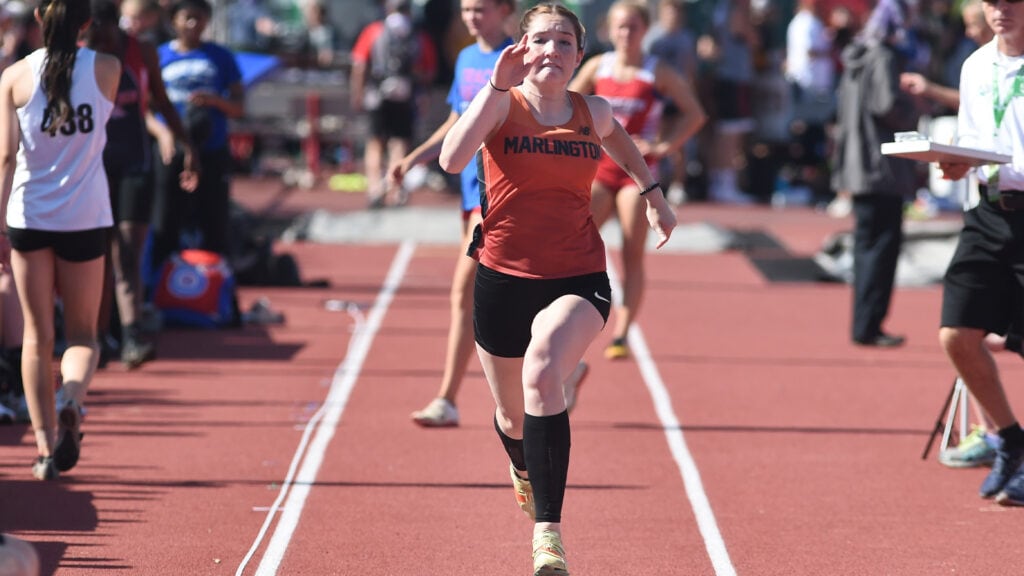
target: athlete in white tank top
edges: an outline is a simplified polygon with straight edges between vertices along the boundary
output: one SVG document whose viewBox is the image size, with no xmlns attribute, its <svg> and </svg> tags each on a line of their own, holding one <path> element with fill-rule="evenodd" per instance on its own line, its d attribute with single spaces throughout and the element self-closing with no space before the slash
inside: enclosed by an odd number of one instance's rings
<svg viewBox="0 0 1024 576">
<path fill-rule="evenodd" d="M 46 100 L 40 80 L 47 53 L 42 48 L 26 57 L 36 82 L 26 106 L 17 109 L 21 135 L 10 199 L 7 208 L 7 225 L 12 228 L 58 231 L 74 231 L 108 227 L 113 224 L 108 185 L 101 158 L 107 140 L 105 127 L 114 106 L 97 84 L 95 72 L 95 50 L 80 48 L 75 59 L 70 96 L 74 109 L 73 117 L 52 136 L 44 128 Z"/>
</svg>

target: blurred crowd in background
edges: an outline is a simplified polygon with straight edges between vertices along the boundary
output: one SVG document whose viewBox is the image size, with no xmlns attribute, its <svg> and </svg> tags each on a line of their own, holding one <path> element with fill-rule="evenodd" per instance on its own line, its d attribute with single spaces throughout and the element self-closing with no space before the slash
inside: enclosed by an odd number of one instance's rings
<svg viewBox="0 0 1024 576">
<path fill-rule="evenodd" d="M 684 160 L 684 181 L 673 192 L 673 201 L 709 200 L 718 202 L 828 205 L 837 194 L 829 185 L 829 155 L 835 115 L 835 90 L 842 71 L 842 51 L 860 32 L 876 1 L 798 0 L 649 0 L 653 24 L 647 46 L 657 54 L 658 38 L 676 34 L 689 49 L 664 55 L 676 60 L 693 85 L 711 118 L 701 136 L 689 145 Z M 908 72 L 918 75 L 919 82 L 956 88 L 962 61 L 978 46 L 976 38 L 967 32 L 963 11 L 969 0 L 908 0 L 909 16 L 900 49 Z M 419 135 L 427 134 L 448 114 L 444 101 L 456 53 L 472 40 L 460 21 L 456 0 L 413 2 L 411 16 L 416 27 L 431 37 L 439 63 L 431 88 L 423 87 Z M 609 49 L 603 18 L 612 0 L 570 1 L 565 3 L 579 13 L 588 29 L 586 58 Z M 920 165 L 920 190 L 909 190 L 906 195 L 913 200 L 919 191 L 924 204 L 914 214 L 927 216 L 940 209 L 958 209 L 961 190 L 944 189 L 929 196 L 927 165 Z M 931 119 L 954 114 L 957 110 L 916 90 L 915 96 L 922 116 L 921 130 L 928 133 Z M 743 99 L 743 123 L 721 117 L 723 97 Z M 847 215 L 849 207 L 841 202 L 832 206 L 833 215 Z M 721 155 L 716 149 L 725 141 L 734 143 Z M 809 48 L 816 53 L 813 59 L 797 52 Z M 347 62 L 345 48 L 341 49 L 340 62 Z M 677 13 L 678 22 L 669 22 L 671 12 Z M 349 35 L 338 34 L 343 47 Z M 536 2 L 521 3 L 520 11 Z M 377 17 L 384 16 L 383 4 Z"/>
<path fill-rule="evenodd" d="M 712 119 L 701 136 L 688 147 L 685 161 L 685 198 L 676 191 L 674 201 L 705 199 L 726 202 L 793 203 L 827 203 L 834 195 L 828 184 L 828 132 L 835 98 L 809 102 L 795 102 L 801 71 L 793 67 L 800 59 L 787 55 L 787 36 L 796 15 L 809 8 L 823 30 L 832 65 L 815 68 L 816 86 L 835 86 L 841 71 L 841 50 L 856 36 L 875 2 L 871 0 L 672 0 L 681 15 L 680 33 L 691 48 L 681 56 L 684 68 Z M 323 113 L 341 117 L 322 131 L 325 167 L 344 172 L 358 168 L 362 128 L 358 118 L 345 118 L 350 112 L 345 93 L 353 47 L 362 29 L 385 16 L 385 2 L 372 0 L 217 0 L 208 34 L 212 40 L 239 51 L 271 54 L 278 58 L 282 68 L 294 70 L 287 82 L 303 82 L 294 69 L 322 71 L 316 82 L 330 84 L 324 92 Z M 967 0 L 910 0 L 913 15 L 905 48 L 912 70 L 938 85 L 956 87 L 962 60 L 978 46 L 966 33 L 962 12 Z M 428 85 L 419 87 L 416 135 L 425 136 L 448 115 L 444 100 L 458 51 L 472 41 L 459 17 L 459 0 L 411 0 L 411 24 L 431 39 L 430 48 L 436 51 L 437 70 Z M 723 123 L 715 121 L 723 78 L 749 100 L 750 122 L 740 128 L 740 144 L 726 166 L 711 166 L 714 142 L 722 136 Z M 31 16 L 32 0 L 4 1 L 0 25 L 3 34 L 2 57 L 5 62 L 22 57 L 39 43 L 38 29 Z M 588 30 L 587 56 L 609 49 L 602 20 L 612 0 L 569 0 L 564 3 L 579 13 Z M 924 120 L 956 112 L 939 103 L 920 98 Z M 152 20 L 158 42 L 170 39 L 169 27 L 158 11 L 141 16 Z M 649 0 L 653 18 L 652 37 L 665 34 L 658 0 Z M 297 137 L 278 146 L 294 156 L 303 153 Z M 166 10 L 174 0 L 130 1 Z M 799 33 L 821 34 L 805 24 Z M 239 169 L 253 169 L 254 162 L 242 162 Z M 922 173 L 922 187 L 926 187 L 927 175 Z M 520 10 L 536 2 L 526 0 Z"/>
</svg>

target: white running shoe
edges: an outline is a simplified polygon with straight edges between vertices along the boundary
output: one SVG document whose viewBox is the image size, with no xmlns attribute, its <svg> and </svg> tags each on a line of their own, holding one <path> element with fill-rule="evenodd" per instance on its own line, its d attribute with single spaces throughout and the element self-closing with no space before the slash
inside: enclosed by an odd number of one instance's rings
<svg viewBox="0 0 1024 576">
<path fill-rule="evenodd" d="M 454 405 L 444 398 L 434 398 L 424 409 L 411 413 L 411 419 L 417 424 L 424 427 L 454 427 L 459 425 L 459 414 L 457 409 Z"/>
<path fill-rule="evenodd" d="M 551 530 L 545 530 L 533 538 L 533 552 L 534 576 L 569 576 L 566 564 L 566 556 L 559 533 Z"/>
<path fill-rule="evenodd" d="M 851 215 L 853 206 L 852 201 L 848 196 L 837 196 L 826 206 L 826 212 L 829 217 L 840 219 L 845 218 Z"/>
<path fill-rule="evenodd" d="M 670 185 L 665 197 L 671 206 L 680 206 L 686 203 L 687 199 L 687 194 L 684 187 L 677 183 Z"/>
<path fill-rule="evenodd" d="M 735 187 L 724 185 L 710 188 L 709 193 L 709 199 L 716 203 L 738 205 L 751 205 L 755 203 L 754 199 L 749 196 L 739 189 Z"/>
</svg>

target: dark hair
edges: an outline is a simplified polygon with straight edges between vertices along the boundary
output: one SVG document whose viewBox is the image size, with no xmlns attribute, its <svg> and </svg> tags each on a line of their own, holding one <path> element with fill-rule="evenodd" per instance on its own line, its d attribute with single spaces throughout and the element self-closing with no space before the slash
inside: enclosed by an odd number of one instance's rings
<svg viewBox="0 0 1024 576">
<path fill-rule="evenodd" d="M 174 18 L 177 14 L 179 12 L 186 9 L 197 9 L 204 13 L 207 18 L 212 17 L 212 5 L 206 0 L 179 0 L 172 6 L 169 12 L 169 17 Z"/>
<path fill-rule="evenodd" d="M 649 28 L 651 24 L 651 15 L 648 7 L 646 3 L 640 0 L 617 0 L 608 8 L 607 13 L 610 13 L 614 10 L 618 9 L 631 11 L 639 17 L 643 23 L 645 28 Z"/>
<path fill-rule="evenodd" d="M 80 29 L 90 20 L 90 11 L 88 3 L 80 0 L 41 0 L 38 9 L 40 15 L 43 39 L 46 54 L 41 83 L 47 102 L 44 117 L 49 119 L 49 123 L 43 128 L 52 135 L 72 116 L 72 105 L 70 98 L 73 71 L 78 48 L 77 41 Z"/>
<path fill-rule="evenodd" d="M 585 29 L 576 14 L 566 7 L 560 4 L 554 3 L 542 3 L 536 5 L 528 10 L 523 16 L 520 23 L 520 34 L 525 35 L 533 18 L 538 15 L 543 14 L 547 14 L 559 16 L 569 19 L 574 29 L 577 38 L 578 50 L 583 51 L 585 44 Z"/>
<path fill-rule="evenodd" d="M 113 0 L 91 0 L 91 8 L 92 24 L 95 26 L 100 25 L 119 24 L 120 14 L 118 4 Z"/>
</svg>

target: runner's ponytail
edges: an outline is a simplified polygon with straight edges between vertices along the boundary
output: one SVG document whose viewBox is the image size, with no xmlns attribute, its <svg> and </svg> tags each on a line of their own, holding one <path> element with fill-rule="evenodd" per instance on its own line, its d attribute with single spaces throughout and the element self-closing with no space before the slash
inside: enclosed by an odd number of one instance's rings
<svg viewBox="0 0 1024 576">
<path fill-rule="evenodd" d="M 55 135 L 60 127 L 73 117 L 73 108 L 70 98 L 73 69 L 78 49 L 77 40 L 82 27 L 89 21 L 90 15 L 89 3 L 82 0 L 42 0 L 37 10 L 40 16 L 43 39 L 46 54 L 41 83 L 47 101 L 43 129 L 51 135 Z"/>
</svg>

